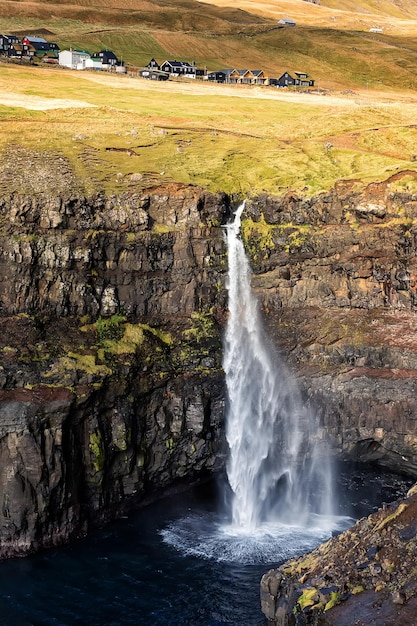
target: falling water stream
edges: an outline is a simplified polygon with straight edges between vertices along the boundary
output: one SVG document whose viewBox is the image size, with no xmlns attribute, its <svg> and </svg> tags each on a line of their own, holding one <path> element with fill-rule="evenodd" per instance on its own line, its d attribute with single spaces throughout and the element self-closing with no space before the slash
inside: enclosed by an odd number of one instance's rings
<svg viewBox="0 0 417 626">
<path fill-rule="evenodd" d="M 229 267 L 228 275 L 229 315 L 225 340 L 224 366 L 229 404 L 227 413 L 226 434 L 230 452 L 227 468 L 228 479 L 233 492 L 232 507 L 232 524 L 249 533 L 257 530 L 265 523 L 278 521 L 299 526 L 316 525 L 318 520 L 312 521 L 312 513 L 321 516 L 320 523 L 326 525 L 332 513 L 331 463 L 325 455 L 324 444 L 318 437 L 320 430 L 314 416 L 303 404 L 296 385 L 278 354 L 269 343 L 263 329 L 256 300 L 251 290 L 249 265 L 240 236 L 241 214 L 244 208 L 244 202 L 236 212 L 234 222 L 227 227 L 227 236 Z"/>
<path fill-rule="evenodd" d="M 226 378 L 228 400 L 226 420 L 226 436 L 229 447 L 227 474 L 230 506 L 220 513 L 202 518 L 191 515 L 185 517 L 163 531 L 164 539 L 184 553 L 224 562 L 255 563 L 281 560 L 312 548 L 330 536 L 333 530 L 340 530 L 350 525 L 352 519 L 334 515 L 333 508 L 336 503 L 332 488 L 332 473 L 323 435 L 312 412 L 304 405 L 296 383 L 277 352 L 269 343 L 263 328 L 256 299 L 251 290 L 251 272 L 240 236 L 241 216 L 245 203 L 236 210 L 234 222 L 226 226 L 229 270 L 228 275 L 229 315 L 225 336 L 223 364 Z"/>
</svg>

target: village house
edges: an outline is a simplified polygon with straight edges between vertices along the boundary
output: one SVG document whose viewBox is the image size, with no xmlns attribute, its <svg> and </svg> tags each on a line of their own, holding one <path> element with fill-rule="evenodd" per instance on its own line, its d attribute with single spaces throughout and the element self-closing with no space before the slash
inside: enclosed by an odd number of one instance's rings
<svg viewBox="0 0 417 626">
<path fill-rule="evenodd" d="M 294 84 L 304 87 L 310 87 L 314 86 L 314 81 L 307 73 L 303 72 L 294 72 L 296 79 L 296 83 Z"/>
<path fill-rule="evenodd" d="M 138 75 L 143 78 L 151 80 L 161 81 L 168 80 L 169 78 L 169 74 L 158 69 L 146 68 L 144 68 L 138 72 Z"/>
<path fill-rule="evenodd" d="M 34 56 L 43 59 L 49 58 L 58 60 L 59 52 L 59 47 L 56 43 L 47 41 L 43 38 L 37 37 L 27 36 L 22 38 L 21 43 L 26 46 L 34 48 Z"/>
<path fill-rule="evenodd" d="M 226 70 L 219 70 L 217 71 L 209 72 L 206 77 L 206 80 L 213 82 L 220 83 L 225 83 L 226 81 Z"/>
<path fill-rule="evenodd" d="M 277 79 L 270 79 L 270 84 L 274 86 L 281 87 L 299 86 L 304 87 L 310 87 L 314 86 L 314 79 L 308 76 L 308 74 L 304 72 L 295 72 L 291 73 L 286 71 Z"/>
<path fill-rule="evenodd" d="M 262 84 L 264 85 L 269 83 L 269 79 L 263 70 L 233 69 L 228 69 L 219 70 L 207 73 L 207 80 L 219 83 L 234 84 Z"/>
<path fill-rule="evenodd" d="M 180 61 L 174 60 L 165 60 L 161 65 L 159 69 L 175 77 L 182 77 L 196 79 L 196 68 L 195 64 L 191 64 L 187 62 Z"/>
<path fill-rule="evenodd" d="M 152 58 L 148 64 L 147 64 L 146 68 L 152 70 L 159 70 L 161 69 L 155 58 Z"/>
<path fill-rule="evenodd" d="M 0 55 L 8 57 L 12 59 L 27 60 L 31 61 L 35 57 L 45 61 L 54 62 L 58 62 L 59 47 L 56 43 L 48 42 L 43 38 L 28 36 L 23 37 L 20 41 L 16 35 L 8 35 L 2 34 L 0 37 Z"/>
<path fill-rule="evenodd" d="M 12 48 L 13 44 L 15 44 L 20 43 L 18 37 L 17 37 L 13 35 L 8 35 L 0 34 L 0 53 L 1 55 L 10 56 L 10 52 Z"/>
<path fill-rule="evenodd" d="M 25 43 L 17 42 L 19 43 L 13 43 L 10 52 L 9 57 L 23 60 L 27 60 L 31 61 L 35 56 L 35 49 L 32 45 Z"/>
<path fill-rule="evenodd" d="M 202 79 L 206 78 L 207 73 L 205 68 L 198 68 L 195 62 L 190 63 L 182 61 L 172 60 L 168 60 L 159 65 L 155 58 L 152 58 L 145 68 L 145 69 L 141 71 L 140 75 L 146 78 L 149 78 L 145 70 L 150 70 L 154 72 L 160 71 L 169 75 L 167 76 L 181 77 L 179 76 L 195 79 L 197 78 Z M 164 76 L 156 73 L 152 75 L 154 80 L 165 80 Z"/>
<path fill-rule="evenodd" d="M 92 54 L 91 57 L 92 67 L 96 67 L 97 63 L 100 65 L 99 69 L 109 69 L 114 68 L 121 63 L 120 62 L 117 57 L 115 53 L 109 50 L 104 50 Z"/>
<path fill-rule="evenodd" d="M 91 58 L 89 53 L 85 51 L 79 50 L 75 50 L 72 49 L 60 51 L 59 56 L 59 65 L 75 70 L 84 70 L 87 66 L 87 61 Z"/>
<path fill-rule="evenodd" d="M 268 85 L 269 83 L 269 78 L 265 73 L 263 70 L 251 70 L 254 77 L 254 78 L 253 84 L 264 85 Z"/>
<path fill-rule="evenodd" d="M 215 72 L 210 72 L 207 76 L 208 81 L 214 81 L 220 83 L 233 84 L 237 84 L 240 80 L 241 76 L 238 70 L 232 68 L 227 69 L 219 70 Z"/>
<path fill-rule="evenodd" d="M 240 69 L 242 70 L 237 70 L 239 75 L 238 81 L 237 82 L 241 84 L 252 84 L 254 79 L 254 75 L 253 74 L 250 70 L 246 69 Z"/>
<path fill-rule="evenodd" d="M 31 60 L 35 55 L 36 49 L 29 43 L 20 41 L 17 36 L 11 35 L 6 35 L 2 34 L 0 37 L 0 55 L 13 59 L 24 60 Z"/>
<path fill-rule="evenodd" d="M 117 56 L 111 50 L 103 50 L 92 55 L 88 52 L 83 50 L 75 50 L 71 49 L 62 51 L 59 54 L 59 64 L 64 67 L 75 70 L 83 70 L 88 69 L 114 71 L 121 73 L 126 73 L 126 68 L 122 62 L 118 60 Z"/>
<path fill-rule="evenodd" d="M 282 27 L 294 27 L 296 26 L 296 22 L 294 20 L 287 18 L 283 18 L 278 21 L 278 24 Z"/>
</svg>

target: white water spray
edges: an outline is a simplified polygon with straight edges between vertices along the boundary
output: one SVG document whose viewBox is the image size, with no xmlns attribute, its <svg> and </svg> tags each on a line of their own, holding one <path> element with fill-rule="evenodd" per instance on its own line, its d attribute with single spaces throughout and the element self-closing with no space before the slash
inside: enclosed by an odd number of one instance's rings
<svg viewBox="0 0 417 626">
<path fill-rule="evenodd" d="M 251 273 L 242 242 L 239 237 L 243 203 L 236 212 L 234 222 L 227 226 L 229 315 L 225 338 L 224 368 L 228 393 L 228 407 L 226 435 L 230 450 L 227 472 L 229 483 L 233 493 L 232 508 L 232 526 L 250 534 L 263 525 L 274 522 L 300 526 L 315 526 L 314 514 L 329 516 L 331 512 L 331 474 L 329 465 L 324 457 L 319 458 L 315 441 L 319 434 L 314 417 L 303 404 L 297 386 L 274 349 L 269 346 L 263 330 L 255 298 L 251 291 L 250 282 Z M 318 525 L 323 526 L 323 517 Z"/>
<path fill-rule="evenodd" d="M 233 497 L 231 511 L 232 523 L 225 523 L 224 515 L 209 513 L 191 513 L 170 523 L 161 533 L 165 541 L 186 556 L 240 564 L 271 563 L 287 559 L 310 550 L 329 537 L 332 530 L 341 531 L 353 523 L 352 518 L 331 516 L 332 491 L 330 466 L 325 455 L 318 453 L 325 446 L 315 419 L 305 406 L 296 384 L 275 350 L 269 346 L 263 330 L 255 298 L 250 289 L 251 272 L 239 237 L 240 219 L 245 205 L 241 205 L 236 213 L 234 223 L 226 227 L 229 263 L 228 281 L 229 303 L 229 316 L 225 338 L 224 366 L 228 393 L 228 407 L 226 433 L 230 451 L 227 473 Z"/>
</svg>

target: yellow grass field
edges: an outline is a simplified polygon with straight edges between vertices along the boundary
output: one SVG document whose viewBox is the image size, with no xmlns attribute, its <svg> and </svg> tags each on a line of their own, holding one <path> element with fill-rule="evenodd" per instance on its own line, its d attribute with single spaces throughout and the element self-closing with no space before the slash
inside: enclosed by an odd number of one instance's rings
<svg viewBox="0 0 417 626">
<path fill-rule="evenodd" d="M 340 179 L 360 178 L 366 180 L 384 179 L 399 170 L 416 169 L 417 135 L 417 101 L 406 92 L 395 97 L 379 92 L 350 93 L 343 95 L 301 94 L 268 88 L 237 87 L 188 82 L 153 83 L 139 78 L 46 68 L 27 68 L 4 64 L 0 69 L 0 146 L 5 162 L 9 162 L 14 150 L 21 147 L 31 155 L 42 155 L 57 167 L 62 156 L 70 163 L 77 179 L 77 190 L 87 194 L 99 191 L 116 192 L 173 181 L 200 185 L 214 191 L 223 190 L 237 195 L 265 192 L 280 194 L 291 188 L 308 195 L 328 188 Z M 5 170 L 0 168 L 0 190 L 4 193 L 24 190 L 25 183 L 6 176 Z"/>
</svg>

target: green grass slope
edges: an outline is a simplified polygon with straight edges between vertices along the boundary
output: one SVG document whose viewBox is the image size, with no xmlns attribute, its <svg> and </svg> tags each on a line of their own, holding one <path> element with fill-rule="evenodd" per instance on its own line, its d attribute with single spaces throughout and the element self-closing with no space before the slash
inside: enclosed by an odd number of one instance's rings
<svg viewBox="0 0 417 626">
<path fill-rule="evenodd" d="M 262 68 L 275 78 L 286 70 L 301 70 L 310 73 L 322 88 L 331 89 L 377 88 L 416 89 L 417 47 L 414 37 L 391 34 L 375 34 L 361 30 L 352 31 L 335 28 L 321 28 L 301 25 L 291 29 L 277 28 L 276 20 L 258 16 L 235 8 L 219 7 L 190 0 L 157 0 L 153 1 L 129 0 L 107 0 L 99 3 L 95 0 L 75 0 L 71 4 L 49 0 L 35 2 L 0 0 L 0 32 L 16 33 L 20 35 L 46 33 L 48 38 L 57 42 L 61 48 L 74 47 L 94 52 L 106 48 L 111 49 L 132 68 L 144 66 L 154 56 L 161 62 L 167 58 L 176 58 L 194 61 L 210 70 L 231 67 Z M 308 8 L 317 7 L 301 0 L 293 0 Z M 354 8 L 358 8 L 360 3 L 350 3 Z"/>
<path fill-rule="evenodd" d="M 0 193 L 24 192 L 30 194 L 49 191 L 44 176 L 38 177 L 35 165 L 37 161 L 50 164 L 52 191 L 57 187 L 53 172 L 62 170 L 61 156 L 69 163 L 77 182 L 67 189 L 68 193 L 122 192 L 141 187 L 154 187 L 163 183 L 177 182 L 200 185 L 208 189 L 246 194 L 264 192 L 281 194 L 291 188 L 308 195 L 330 187 L 338 180 L 359 178 L 367 181 L 384 179 L 401 170 L 416 169 L 417 135 L 414 102 L 406 98 L 398 102 L 350 95 L 345 98 L 283 93 L 271 88 L 224 87 L 208 84 L 155 83 L 136 78 L 47 68 L 33 68 L 5 65 L 0 70 L 0 162 Z M 20 177 L 16 175 L 22 149 L 28 155 Z M 46 105 L 54 105 L 55 99 L 62 108 L 48 110 Z M 14 103 L 5 101 L 5 94 L 14 97 Z M 42 97 L 40 110 L 34 110 Z M 80 107 L 83 102 L 91 108 Z"/>
</svg>

